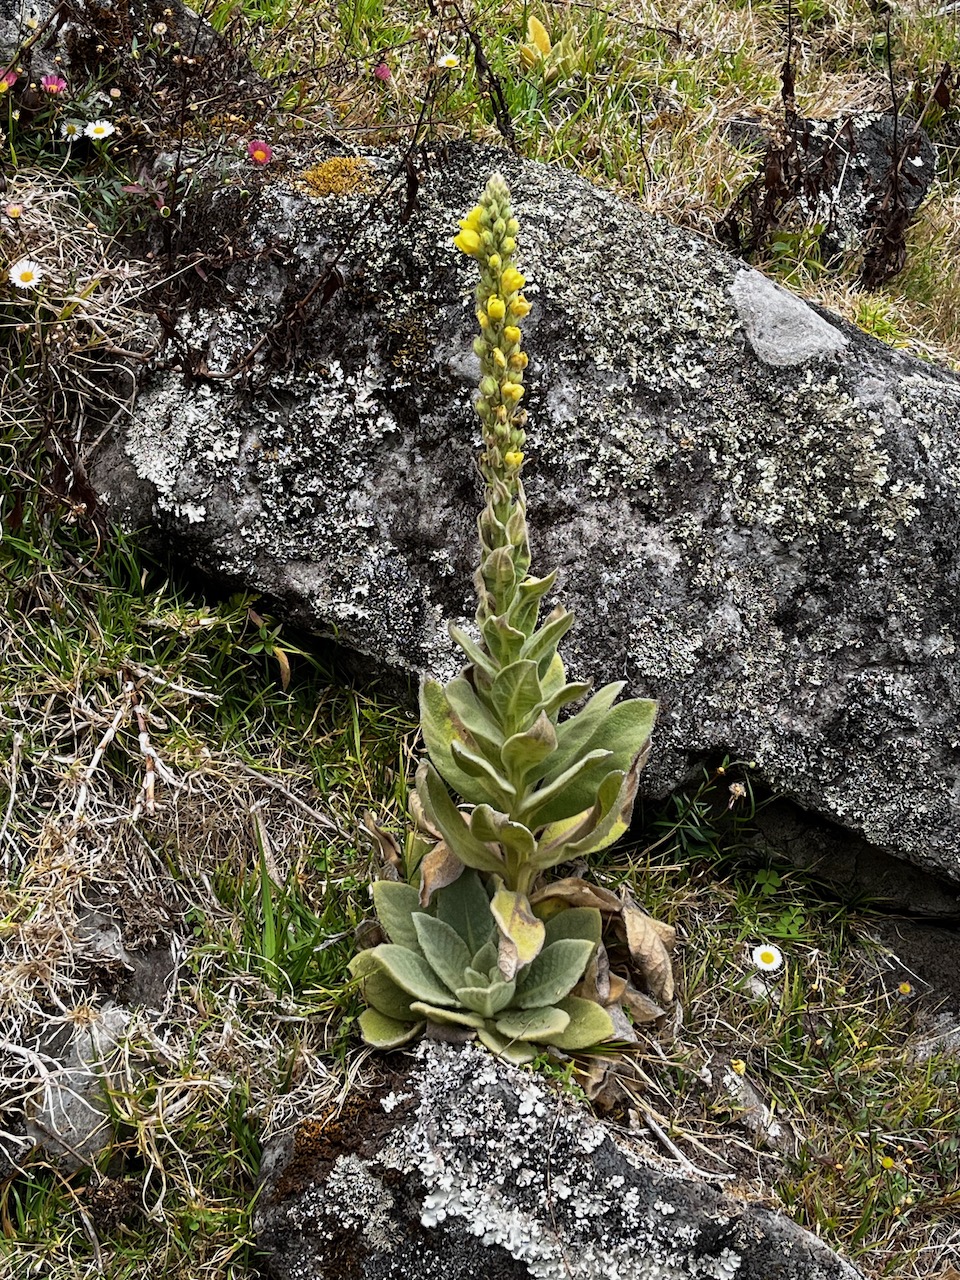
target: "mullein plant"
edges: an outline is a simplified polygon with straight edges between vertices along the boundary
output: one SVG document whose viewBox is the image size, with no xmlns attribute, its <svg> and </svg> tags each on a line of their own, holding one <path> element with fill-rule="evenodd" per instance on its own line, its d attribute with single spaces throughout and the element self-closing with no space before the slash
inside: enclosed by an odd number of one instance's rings
<svg viewBox="0 0 960 1280">
<path fill-rule="evenodd" d="M 453 242 L 480 267 L 475 307 L 480 331 L 473 344 L 482 368 L 476 410 L 481 421 L 483 449 L 478 462 L 486 496 L 479 522 L 476 637 L 453 625 L 449 632 L 468 662 L 446 685 L 427 678 L 421 687 L 420 714 L 428 758 L 420 764 L 410 802 L 413 829 L 407 841 L 406 872 L 420 877 L 419 893 L 406 883 L 382 881 L 375 886 L 375 906 L 390 942 L 362 953 L 352 964 L 370 1006 L 360 1020 L 366 1041 L 386 1048 L 402 1043 L 428 1025 L 479 1037 L 491 1048 L 517 1060 L 533 1057 L 532 1044 L 578 1049 L 611 1037 L 615 1024 L 598 1002 L 569 995 L 595 960 L 601 933 L 600 897 L 539 894 L 535 909 L 530 896 L 547 870 L 607 847 L 628 828 L 657 707 L 650 700 L 617 701 L 624 682 L 610 683 L 561 720 L 561 712 L 589 694 L 589 684 L 568 681 L 558 647 L 574 616 L 558 603 L 541 622 L 542 604 L 558 575 L 532 576 L 523 482 L 526 412 L 521 406 L 527 362 L 520 324 L 532 307 L 522 293 L 526 280 L 514 263 L 519 229 L 503 177 L 494 175 Z"/>
</svg>

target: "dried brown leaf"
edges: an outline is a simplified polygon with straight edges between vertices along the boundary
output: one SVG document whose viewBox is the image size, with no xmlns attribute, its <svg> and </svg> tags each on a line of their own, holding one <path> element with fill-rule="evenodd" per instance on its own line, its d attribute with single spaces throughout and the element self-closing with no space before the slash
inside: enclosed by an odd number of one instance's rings
<svg viewBox="0 0 960 1280">
<path fill-rule="evenodd" d="M 675 990 L 671 960 L 666 946 L 654 920 L 629 901 L 622 903 L 622 913 L 632 964 L 652 997 L 656 1000 L 668 1003 L 673 1000 Z"/>
<path fill-rule="evenodd" d="M 455 882 L 464 870 L 464 864 L 450 850 L 444 842 L 440 840 L 422 860 L 420 866 L 421 878 L 419 899 L 421 907 L 427 907 L 434 892 Z"/>
<path fill-rule="evenodd" d="M 658 1004 L 645 994 L 638 991 L 629 983 L 625 983 L 623 992 L 619 997 L 619 1003 L 625 1005 L 633 1017 L 636 1023 L 645 1024 L 653 1023 L 665 1015 L 665 1011 Z"/>
<path fill-rule="evenodd" d="M 536 904 L 550 902 L 565 903 L 572 907 L 595 907 L 605 914 L 620 914 L 621 904 L 616 894 L 597 885 L 593 885 L 578 877 L 571 877 L 547 885 L 531 897 L 531 903 Z"/>
</svg>

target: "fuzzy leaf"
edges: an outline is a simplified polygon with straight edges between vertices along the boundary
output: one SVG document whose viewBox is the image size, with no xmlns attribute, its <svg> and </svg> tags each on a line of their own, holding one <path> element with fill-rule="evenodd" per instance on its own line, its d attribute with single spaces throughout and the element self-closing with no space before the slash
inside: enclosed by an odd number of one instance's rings
<svg viewBox="0 0 960 1280">
<path fill-rule="evenodd" d="M 419 903 L 422 908 L 429 906 L 432 896 L 436 891 L 452 884 L 464 871 L 464 865 L 450 850 L 444 842 L 440 840 L 420 862 L 420 878 Z"/>
<path fill-rule="evenodd" d="M 530 1061 L 536 1056 L 536 1052 L 527 1042 L 507 1040 L 496 1032 L 487 1028 L 478 1031 L 477 1036 L 480 1041 L 497 1056 L 517 1065 L 521 1065 Z"/>
<path fill-rule="evenodd" d="M 545 622 L 523 645 L 520 657 L 537 662 L 539 675 L 544 675 L 549 668 L 560 641 L 573 625 L 575 617 L 561 605 L 557 605 L 548 616 Z"/>
<path fill-rule="evenodd" d="M 453 928 L 441 920 L 421 912 L 414 916 L 414 924 L 423 956 L 433 971 L 452 992 L 462 984 L 464 972 L 470 965 L 471 955 L 466 945 Z"/>
<path fill-rule="evenodd" d="M 565 736 L 564 731 L 570 719 L 558 728 L 558 744 L 562 744 L 567 736 L 575 747 L 574 758 L 580 758 L 592 750 L 603 749 L 611 753 L 610 768 L 627 772 L 649 740 L 656 718 L 657 704 L 651 700 L 633 699 L 607 709 L 597 718 L 591 716 L 589 722 L 594 728 L 586 740 L 577 742 L 578 735 L 572 728 Z M 546 786 L 569 767 L 567 753 L 558 748 L 557 760 L 545 778 Z M 570 718 L 575 724 L 580 718 L 576 716 Z M 581 714 L 587 714 L 589 703 Z M 580 808 L 588 807 L 589 799 Z"/>
<path fill-rule="evenodd" d="M 638 787 L 639 771 L 634 765 L 625 775 L 617 771 L 607 774 L 598 786 L 596 801 L 593 808 L 566 821 L 552 824 L 541 833 L 536 854 L 533 859 L 535 865 L 544 869 L 602 849 L 615 842 L 628 828 Z"/>
<path fill-rule="evenodd" d="M 480 805 L 475 808 L 470 816 L 470 827 L 474 835 L 483 842 L 499 843 L 510 853 L 524 860 L 531 858 L 536 851 L 536 842 L 530 830 L 524 825 L 510 821 L 506 814 L 501 813 L 486 805 Z"/>
<path fill-rule="evenodd" d="M 511 981 L 496 981 L 482 987 L 461 987 L 456 991 L 457 1000 L 460 1005 L 479 1014 L 485 1018 L 493 1017 L 511 1004 L 515 991 L 515 983 Z"/>
<path fill-rule="evenodd" d="M 518 658 L 526 637 L 523 632 L 511 626 L 504 616 L 489 617 L 484 623 L 481 630 L 485 644 L 500 666 L 507 666 Z"/>
<path fill-rule="evenodd" d="M 462 726 L 466 732 L 485 752 L 489 748 L 491 760 L 499 758 L 499 749 L 503 741 L 503 734 L 499 726 L 477 695 L 476 691 L 468 678 L 461 674 L 443 686 L 443 692 L 452 715 L 456 727 Z"/>
<path fill-rule="evenodd" d="M 381 968 L 394 983 L 414 998 L 443 1006 L 454 1006 L 457 1002 L 456 997 L 445 987 L 424 958 L 402 946 L 384 944 L 365 954 L 372 956 Z"/>
<path fill-rule="evenodd" d="M 386 1050 L 399 1047 L 409 1042 L 422 1032 L 425 1025 L 421 1022 L 413 1024 L 391 1018 L 371 1007 L 362 1012 L 358 1021 L 361 1034 L 365 1042 L 373 1047 Z"/>
<path fill-rule="evenodd" d="M 553 882 L 533 894 L 531 901 L 541 910 L 548 910 L 558 903 L 564 903 L 574 907 L 590 907 L 598 909 L 602 915 L 619 916 L 622 909 L 622 903 L 619 897 L 611 891 L 591 883 L 579 877 L 569 877 L 562 880 Z"/>
<path fill-rule="evenodd" d="M 465 632 L 460 628 L 450 624 L 448 631 L 451 638 L 463 651 L 472 664 L 481 670 L 492 680 L 496 675 L 497 667 L 488 653 Z"/>
<path fill-rule="evenodd" d="M 570 992 L 580 979 L 594 950 L 594 943 L 580 939 L 566 938 L 545 946 L 529 966 L 521 971 L 517 980 L 516 1007 L 524 1009 L 557 1004 Z"/>
<path fill-rule="evenodd" d="M 412 1013 L 419 1018 L 425 1018 L 429 1021 L 446 1025 L 461 1025 L 474 1028 L 479 1028 L 485 1026 L 485 1019 L 480 1015 L 459 1010 L 444 1009 L 418 1001 L 414 1001 L 411 1006 Z"/>
<path fill-rule="evenodd" d="M 602 918 L 599 911 L 591 907 L 575 907 L 559 912 L 545 921 L 545 951 L 552 944 L 558 941 L 571 938 L 588 941 L 595 945 L 600 943 L 602 932 Z"/>
<path fill-rule="evenodd" d="M 379 880 L 373 883 L 372 892 L 375 911 L 382 928 L 391 942 L 419 953 L 420 949 L 413 921 L 413 914 L 420 910 L 419 896 L 416 889 L 404 882 Z"/>
<path fill-rule="evenodd" d="M 494 679 L 490 693 L 493 709 L 506 734 L 511 735 L 524 729 L 532 718 L 541 700 L 542 694 L 536 664 L 528 661 L 517 661 L 502 669 Z"/>
<path fill-rule="evenodd" d="M 368 1005 L 389 1017 L 401 1021 L 416 1020 L 410 1009 L 410 996 L 395 984 L 383 970 L 374 957 L 370 949 L 359 953 L 350 961 L 349 968 L 351 975 L 361 981 L 362 994 Z"/>
<path fill-rule="evenodd" d="M 438 893 L 436 897 L 436 917 L 452 927 L 464 942 L 477 969 L 488 970 L 494 961 L 482 966 L 476 963 L 476 958 L 486 945 L 494 945 L 492 941 L 496 934 L 496 924 L 490 911 L 489 898 L 477 873 L 468 869 L 456 882 Z"/>
<path fill-rule="evenodd" d="M 519 968 L 531 963 L 543 947 L 546 926 L 533 913 L 527 895 L 507 890 L 497 876 L 494 880 L 495 889 L 490 908 L 501 935 L 499 967 L 505 979 L 513 979 Z"/>
<path fill-rule="evenodd" d="M 555 724 L 560 710 L 569 703 L 577 701 L 587 694 L 592 686 L 589 682 L 562 683 L 562 685 L 548 697 L 545 690 L 541 708 Z"/>
<path fill-rule="evenodd" d="M 496 942 L 491 939 L 486 942 L 475 954 L 471 962 L 471 968 L 485 975 L 488 980 L 498 964 L 498 947 Z M 495 927 L 491 913 L 491 924 Z"/>
<path fill-rule="evenodd" d="M 513 626 L 527 636 L 531 635 L 536 627 L 541 603 L 543 598 L 556 582 L 557 571 L 555 570 L 541 579 L 529 578 L 519 584 L 515 596 L 508 613 L 508 619 Z"/>
<path fill-rule="evenodd" d="M 542 712 L 527 732 L 514 734 L 501 747 L 500 757 L 507 776 L 515 789 L 519 789 L 531 780 L 537 781 L 551 766 L 549 762 L 555 751 L 557 742 L 556 730 L 546 713 Z"/>
<path fill-rule="evenodd" d="M 553 1007 L 538 1007 L 524 1010 L 511 1009 L 496 1020 L 495 1025 L 497 1031 L 510 1040 L 552 1042 L 554 1037 L 564 1031 L 569 1026 L 570 1018 L 566 1011 Z"/>
<path fill-rule="evenodd" d="M 568 1027 L 551 1038 L 551 1044 L 566 1051 L 571 1051 L 588 1048 L 612 1037 L 614 1033 L 614 1025 L 608 1013 L 599 1005 L 592 1001 L 569 995 L 557 1006 L 569 1015 L 570 1021 Z"/>
<path fill-rule="evenodd" d="M 480 782 L 498 806 L 510 808 L 515 798 L 515 789 L 507 777 L 501 772 L 499 758 L 494 766 L 478 753 L 471 750 L 455 739 L 451 744 L 451 754 L 454 761 L 464 774 Z"/>
<path fill-rule="evenodd" d="M 591 805 L 595 800 L 602 776 L 609 772 L 612 753 L 604 750 L 595 750 L 588 753 L 552 782 L 543 786 L 529 795 L 520 807 L 516 817 L 532 829 L 558 821 L 576 814 L 585 808 L 584 795 Z"/>
<path fill-rule="evenodd" d="M 420 710 L 421 726 L 428 754 L 441 775 L 457 793 L 471 804 L 494 800 L 494 794 L 484 780 L 464 771 L 453 758 L 452 744 L 460 739 L 463 732 L 462 722 L 455 717 L 443 687 L 434 681 L 425 680 L 421 685 L 420 698 Z"/>
<path fill-rule="evenodd" d="M 578 712 L 570 715 L 557 726 L 557 751 L 550 768 L 556 772 L 561 772 L 589 748 L 592 738 L 627 682 L 620 681 L 611 683 L 598 690 Z"/>
<path fill-rule="evenodd" d="M 483 871 L 500 871 L 504 868 L 502 860 L 496 851 L 478 840 L 472 834 L 465 818 L 456 807 L 438 773 L 428 762 L 422 762 L 417 772 L 416 779 L 417 791 L 426 815 L 438 828 L 447 844 L 455 855 L 468 866 Z"/>
</svg>

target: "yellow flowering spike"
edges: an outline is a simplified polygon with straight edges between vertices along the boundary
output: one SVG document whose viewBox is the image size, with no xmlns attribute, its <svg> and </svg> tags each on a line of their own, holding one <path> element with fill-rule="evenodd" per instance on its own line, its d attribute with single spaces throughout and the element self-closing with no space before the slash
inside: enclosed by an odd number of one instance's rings
<svg viewBox="0 0 960 1280">
<path fill-rule="evenodd" d="M 466 227 L 454 238 L 453 242 L 456 247 L 469 256 L 476 256 L 479 252 L 481 248 L 481 242 L 479 234 L 475 231 Z"/>
<path fill-rule="evenodd" d="M 503 272 L 501 278 L 501 286 L 504 293 L 509 294 L 516 292 L 523 288 L 526 282 L 525 278 L 519 271 L 512 267 L 508 267 Z"/>
<path fill-rule="evenodd" d="M 487 314 L 492 321 L 497 322 L 504 320 L 506 311 L 506 305 L 504 301 L 501 297 L 495 295 L 488 300 L 487 307 Z"/>
</svg>

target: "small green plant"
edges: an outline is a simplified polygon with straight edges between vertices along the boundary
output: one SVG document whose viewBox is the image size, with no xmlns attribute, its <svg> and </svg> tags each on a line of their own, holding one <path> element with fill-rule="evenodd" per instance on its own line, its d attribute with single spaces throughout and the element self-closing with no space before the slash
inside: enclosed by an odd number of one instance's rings
<svg viewBox="0 0 960 1280">
<path fill-rule="evenodd" d="M 359 953 L 351 963 L 351 973 L 362 981 L 369 1007 L 359 1018 L 364 1040 L 379 1048 L 394 1048 L 410 1040 L 429 1024 L 459 1031 L 466 1037 L 477 1037 L 494 1052 L 515 1062 L 530 1062 L 537 1054 L 536 1044 L 568 1050 L 583 1049 L 610 1037 L 615 1029 L 609 1015 L 594 1001 L 569 994 L 582 977 L 600 939 L 601 917 L 597 909 L 579 908 L 560 912 L 546 922 L 544 944 L 534 961 L 508 980 L 499 966 L 498 928 L 502 921 L 478 874 L 466 870 L 455 882 L 433 895 L 432 910 L 422 908 L 417 890 L 403 882 L 381 881 L 373 885 L 377 916 L 391 942 Z"/>
</svg>

